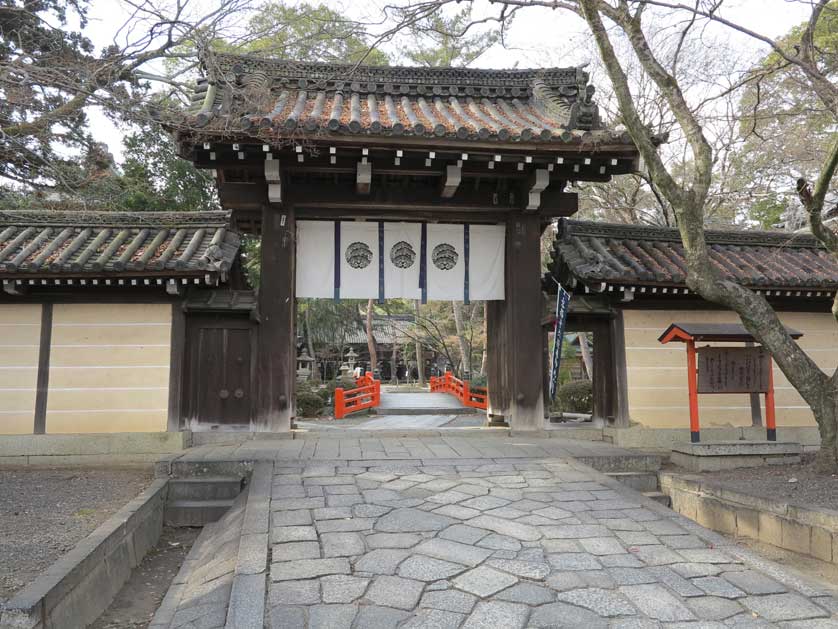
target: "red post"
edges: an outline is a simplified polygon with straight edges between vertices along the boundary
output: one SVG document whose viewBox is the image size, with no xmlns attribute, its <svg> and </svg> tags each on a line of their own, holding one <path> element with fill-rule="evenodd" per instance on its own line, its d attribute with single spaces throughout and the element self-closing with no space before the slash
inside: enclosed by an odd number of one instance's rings
<svg viewBox="0 0 838 629">
<path fill-rule="evenodd" d="M 696 350 L 694 341 L 691 340 L 686 342 L 687 348 L 688 386 L 689 398 L 690 425 L 691 437 L 691 442 L 696 443 L 700 442 L 699 414 L 698 410 L 697 377 Z"/>
<path fill-rule="evenodd" d="M 776 441 L 776 427 L 775 404 L 775 400 L 773 376 L 773 360 L 769 358 L 768 389 L 765 394 L 766 424 L 767 440 L 772 441 Z"/>
<path fill-rule="evenodd" d="M 334 410 L 336 419 L 341 419 L 345 417 L 345 411 L 344 392 L 343 388 L 336 388 L 334 394 Z"/>
<path fill-rule="evenodd" d="M 461 402 L 464 406 L 471 406 L 470 393 L 470 388 L 469 381 L 463 381 L 462 393 L 462 397 Z"/>
<path fill-rule="evenodd" d="M 373 400 L 376 407 L 380 405 L 380 380 L 373 380 L 374 391 Z"/>
</svg>

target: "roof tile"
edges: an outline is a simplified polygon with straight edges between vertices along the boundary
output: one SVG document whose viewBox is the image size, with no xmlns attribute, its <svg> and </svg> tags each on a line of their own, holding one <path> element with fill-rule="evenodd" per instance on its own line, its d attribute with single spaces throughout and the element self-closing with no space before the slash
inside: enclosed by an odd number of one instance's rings
<svg viewBox="0 0 838 629">
<path fill-rule="evenodd" d="M 239 248 L 240 237 L 229 229 L 229 214 L 225 212 L 142 212 L 36 211 L 0 211 L 0 278 L 50 276 L 56 275 L 86 277 L 135 272 L 145 275 L 159 275 L 172 276 L 227 273 Z"/>
<path fill-rule="evenodd" d="M 657 227 L 563 220 L 553 246 L 551 272 L 563 281 L 572 277 L 583 284 L 592 287 L 603 283 L 630 286 L 657 286 L 686 288 L 686 264 L 683 246 L 677 230 Z M 749 287 L 774 290 L 813 289 L 833 291 L 838 289 L 838 261 L 809 234 L 757 231 L 721 231 L 707 230 L 705 234 L 709 247 L 712 264 L 725 277 Z"/>
</svg>

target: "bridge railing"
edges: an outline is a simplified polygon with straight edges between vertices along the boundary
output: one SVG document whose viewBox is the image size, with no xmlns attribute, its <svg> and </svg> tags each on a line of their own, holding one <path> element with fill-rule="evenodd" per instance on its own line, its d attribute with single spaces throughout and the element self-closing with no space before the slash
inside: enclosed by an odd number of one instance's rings
<svg viewBox="0 0 838 629">
<path fill-rule="evenodd" d="M 334 414 L 336 419 L 342 419 L 348 414 L 370 408 L 380 406 L 380 381 L 373 378 L 371 374 L 368 372 L 356 379 L 356 388 L 350 389 L 336 388 L 334 395 Z"/>
<path fill-rule="evenodd" d="M 448 370 L 443 376 L 432 376 L 430 379 L 430 388 L 431 392 L 440 392 L 452 394 L 459 399 L 463 406 L 476 408 L 485 410 L 487 407 L 487 390 L 482 387 L 472 387 L 469 381 L 465 381 L 457 378 Z"/>
</svg>

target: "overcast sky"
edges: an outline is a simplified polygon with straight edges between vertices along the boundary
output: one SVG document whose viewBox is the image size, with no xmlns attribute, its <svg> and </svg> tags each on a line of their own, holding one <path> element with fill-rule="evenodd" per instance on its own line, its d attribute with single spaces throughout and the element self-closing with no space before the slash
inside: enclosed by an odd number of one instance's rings
<svg viewBox="0 0 838 629">
<path fill-rule="evenodd" d="M 581 19 L 565 11 L 534 7 L 519 11 L 505 41 L 506 47 L 497 46 L 479 59 L 473 66 L 489 68 L 571 66 L 582 64 L 589 60 L 585 26 Z M 726 0 L 722 13 L 725 17 L 748 26 L 753 30 L 772 37 L 780 36 L 805 19 L 808 7 L 802 2 L 783 0 Z M 98 48 L 112 43 L 117 31 L 128 15 L 120 3 L 114 0 L 93 0 L 89 14 L 90 22 L 86 32 Z M 90 112 L 92 130 L 99 140 L 107 143 L 118 162 L 122 161 L 121 131 L 96 110 Z M 394 0 L 370 0 L 364 1 L 328 0 L 324 3 L 352 17 L 380 17 L 382 7 Z M 719 28 L 717 36 L 729 38 L 732 43 L 756 54 L 760 53 L 753 41 L 728 30 Z M 496 10 L 484 0 L 475 3 L 475 14 Z M 596 84 L 604 79 L 594 76 L 592 82 Z"/>
</svg>

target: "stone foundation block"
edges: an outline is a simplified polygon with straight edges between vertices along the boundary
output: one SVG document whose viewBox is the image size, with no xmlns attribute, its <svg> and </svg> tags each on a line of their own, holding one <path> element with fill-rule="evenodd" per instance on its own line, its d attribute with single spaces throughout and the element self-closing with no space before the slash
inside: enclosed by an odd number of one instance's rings
<svg viewBox="0 0 838 629">
<path fill-rule="evenodd" d="M 782 518 L 770 513 L 760 512 L 759 517 L 759 540 L 766 543 L 771 544 L 778 547 L 782 547 Z"/>
<path fill-rule="evenodd" d="M 811 555 L 826 562 L 834 562 L 834 542 L 833 538 L 834 534 L 830 531 L 822 528 L 813 526 L 811 529 Z"/>
<path fill-rule="evenodd" d="M 672 446 L 671 462 L 692 472 L 714 471 L 744 467 L 755 467 L 770 464 L 786 464 L 799 463 L 803 449 L 801 444 L 791 442 L 749 441 L 719 441 L 715 442 L 691 443 L 682 443 Z"/>
<path fill-rule="evenodd" d="M 784 518 L 781 520 L 782 538 L 782 542 L 781 547 L 801 554 L 809 555 L 811 552 L 811 527 L 805 524 Z"/>
<path fill-rule="evenodd" d="M 736 512 L 737 535 L 755 540 L 759 540 L 759 512 L 751 509 L 743 508 L 738 508 Z"/>
</svg>

